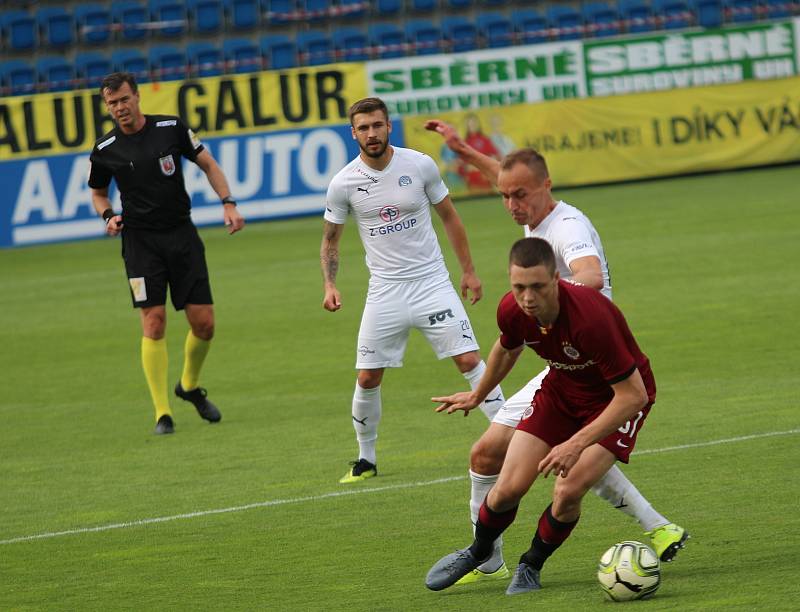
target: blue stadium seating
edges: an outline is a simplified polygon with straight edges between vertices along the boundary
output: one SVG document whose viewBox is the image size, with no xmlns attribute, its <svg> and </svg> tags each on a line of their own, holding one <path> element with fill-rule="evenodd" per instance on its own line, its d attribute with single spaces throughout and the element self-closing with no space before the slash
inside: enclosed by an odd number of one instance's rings
<svg viewBox="0 0 800 612">
<path fill-rule="evenodd" d="M 74 89 L 74 83 L 76 76 L 74 64 L 61 56 L 46 56 L 38 59 L 36 63 L 36 69 L 40 86 L 43 91 L 68 91 Z"/>
<path fill-rule="evenodd" d="M 411 6 L 410 7 L 413 11 L 422 12 L 431 12 L 436 10 L 438 4 L 437 0 L 408 0 Z"/>
<path fill-rule="evenodd" d="M 284 35 L 267 35 L 260 38 L 260 47 L 262 56 L 265 60 L 265 68 L 279 70 L 298 66 L 297 57 L 297 49 L 294 40 L 288 36 Z"/>
<path fill-rule="evenodd" d="M 331 8 L 331 0 L 300 0 L 298 9 L 306 13 L 306 21 L 318 21 L 325 20 L 329 18 L 328 12 Z"/>
<path fill-rule="evenodd" d="M 124 1 L 118 1 L 113 4 L 112 11 L 113 21 L 121 27 L 120 34 L 121 38 L 128 41 L 144 39 L 147 35 L 149 31 L 145 26 L 149 21 L 149 16 L 146 7 L 141 3 L 129 0 Z"/>
<path fill-rule="evenodd" d="M 693 0 L 692 5 L 699 26 L 706 28 L 716 28 L 722 26 L 722 4 L 721 0 Z"/>
<path fill-rule="evenodd" d="M 222 50 L 214 44 L 209 42 L 201 41 L 187 44 L 186 49 L 187 60 L 191 69 L 192 75 L 198 77 L 217 76 L 223 74 L 224 71 Z"/>
<path fill-rule="evenodd" d="M 268 23 L 278 24 L 290 22 L 290 19 L 285 15 L 295 12 L 297 8 L 294 0 L 263 0 L 263 8 L 265 19 Z"/>
<path fill-rule="evenodd" d="M 28 62 L 21 60 L 8 60 L 0 64 L 0 83 L 4 89 L 12 95 L 26 95 L 35 93 L 36 89 L 36 71 Z"/>
<path fill-rule="evenodd" d="M 478 36 L 476 24 L 465 17 L 457 16 L 450 16 L 441 18 L 441 26 L 443 35 L 450 45 L 450 51 L 455 52 L 463 52 L 477 49 L 478 45 L 477 36 Z"/>
<path fill-rule="evenodd" d="M 231 73 L 248 73 L 261 70 L 261 53 L 257 44 L 246 38 L 229 38 L 224 40 L 222 48 L 224 60 L 228 65 L 226 72 Z"/>
<path fill-rule="evenodd" d="M 114 71 L 124 71 L 133 73 L 138 83 L 143 83 L 150 82 L 149 65 L 146 57 L 139 51 L 135 49 L 119 49 L 112 51 L 111 57 L 112 63 Z"/>
<path fill-rule="evenodd" d="M 735 23 L 747 23 L 758 19 L 758 13 L 759 5 L 758 0 L 727 0 L 725 3 L 725 11 L 728 21 Z"/>
<path fill-rule="evenodd" d="M 75 7 L 74 14 L 79 33 L 79 40 L 87 44 L 98 45 L 107 43 L 111 38 L 111 34 L 112 14 L 104 6 L 97 4 L 82 4 Z"/>
<path fill-rule="evenodd" d="M 532 9 L 519 9 L 511 13 L 512 23 L 517 36 L 518 44 L 534 44 L 544 42 L 549 40 L 549 27 L 546 18 L 538 12 Z"/>
<path fill-rule="evenodd" d="M 376 49 L 376 57 L 380 59 L 388 59 L 402 57 L 406 55 L 405 50 L 405 34 L 399 27 L 393 24 L 374 24 L 370 26 L 368 31 L 371 44 Z"/>
<path fill-rule="evenodd" d="M 513 37 L 512 24 L 509 18 L 499 13 L 484 12 L 477 15 L 476 21 L 479 35 L 484 41 L 487 47 L 492 48 L 496 48 L 510 46 L 513 41 Z"/>
<path fill-rule="evenodd" d="M 188 0 L 187 3 L 188 14 L 194 31 L 203 34 L 220 32 L 223 28 L 225 21 L 224 5 L 222 0 Z"/>
<path fill-rule="evenodd" d="M 412 50 L 414 50 L 416 55 L 428 55 L 441 53 L 442 41 L 442 33 L 439 27 L 435 24 L 427 20 L 412 20 L 405 23 L 406 38 Z"/>
<path fill-rule="evenodd" d="M 555 37 L 558 40 L 574 40 L 583 38 L 582 21 L 582 16 L 577 10 L 569 6 L 555 5 L 550 5 L 547 10 L 547 17 L 551 27 L 559 29 Z"/>
<path fill-rule="evenodd" d="M 310 30 L 296 34 L 296 40 L 297 47 L 300 57 L 301 65 L 319 65 L 333 63 L 333 44 L 331 40 L 324 31 Z"/>
<path fill-rule="evenodd" d="M 371 3 L 364 0 L 339 0 L 339 7 L 342 12 L 341 14 L 344 18 L 359 17 L 365 15 L 367 11 L 366 9 Z"/>
<path fill-rule="evenodd" d="M 76 53 L 74 62 L 76 74 L 76 78 L 82 82 L 82 87 L 87 88 L 99 88 L 103 77 L 113 72 L 113 66 L 109 56 L 101 53 L 92 51 L 88 52 Z"/>
<path fill-rule="evenodd" d="M 188 61 L 186 52 L 184 48 L 180 48 L 170 45 L 155 45 L 149 48 L 149 61 L 153 76 L 155 81 L 163 81 L 180 80 L 186 78 L 187 74 Z"/>
<path fill-rule="evenodd" d="M 653 15 L 650 5 L 644 0 L 618 0 L 619 15 L 625 20 L 627 25 L 626 30 L 631 33 L 648 32 L 654 30 L 653 21 Z"/>
<path fill-rule="evenodd" d="M 245 30 L 252 29 L 258 26 L 260 21 L 260 6 L 258 0 L 226 0 L 225 5 L 229 27 L 235 30 Z"/>
<path fill-rule="evenodd" d="M 334 31 L 332 35 L 333 44 L 337 61 L 365 61 L 370 59 L 369 50 L 370 45 L 367 33 L 358 28 L 350 27 L 343 27 Z"/>
<path fill-rule="evenodd" d="M 604 2 L 591 2 L 583 5 L 582 9 L 584 22 L 593 36 L 599 38 L 618 35 L 621 29 L 619 23 L 620 17 L 616 10 Z"/>
<path fill-rule="evenodd" d="M 766 16 L 770 19 L 787 18 L 792 16 L 792 3 L 788 0 L 765 0 L 766 8 Z"/>
<path fill-rule="evenodd" d="M 75 27 L 75 21 L 73 15 L 62 8 L 58 7 L 43 7 L 38 10 L 36 14 L 36 18 L 39 28 L 41 44 L 49 47 L 60 48 L 69 46 L 74 43 Z"/>
<path fill-rule="evenodd" d="M 395 15 L 399 13 L 403 7 L 403 0 L 377 0 L 376 8 L 377 12 L 380 16 Z"/>
<path fill-rule="evenodd" d="M 2 18 L 2 36 L 5 41 L 8 48 L 15 51 L 21 51 L 34 49 L 38 43 L 37 28 L 35 19 L 27 13 L 23 11 L 12 10 L 0 14 L 0 18 Z"/>
<path fill-rule="evenodd" d="M 469 8 L 472 4 L 472 0 L 446 0 L 448 7 L 457 9 L 462 8 Z"/>
<path fill-rule="evenodd" d="M 686 0 L 652 0 L 653 13 L 663 19 L 662 29 L 683 29 L 689 27 L 691 12 Z"/>
<path fill-rule="evenodd" d="M 151 21 L 156 22 L 162 22 L 161 26 L 154 29 L 153 34 L 160 37 L 178 37 L 184 34 L 188 17 L 185 4 L 180 0 L 149 0 L 148 7 Z"/>
</svg>

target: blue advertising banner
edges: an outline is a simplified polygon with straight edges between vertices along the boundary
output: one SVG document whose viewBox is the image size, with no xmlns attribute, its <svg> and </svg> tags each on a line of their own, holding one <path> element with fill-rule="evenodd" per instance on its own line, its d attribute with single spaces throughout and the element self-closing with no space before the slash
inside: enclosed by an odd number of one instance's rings
<svg viewBox="0 0 800 612">
<path fill-rule="evenodd" d="M 243 215 L 249 220 L 280 218 L 314 213 L 323 211 L 325 194 L 331 178 L 358 153 L 357 143 L 353 140 L 349 124 L 207 139 L 202 141 L 222 167 Z M 105 227 L 92 208 L 90 189 L 87 184 L 88 153 L 9 161 L 2 164 L 3 171 L 0 175 L 0 193 L 4 194 L 0 206 L 0 247 L 7 247 L 101 236 Z M 203 172 L 193 163 L 183 160 L 186 188 L 192 200 L 193 218 L 197 226 L 222 222 L 222 209 Z M 393 145 L 404 146 L 402 123 L 398 121 L 394 124 Z M 115 210 L 120 210 L 119 196 L 112 181 L 110 194 Z"/>
</svg>

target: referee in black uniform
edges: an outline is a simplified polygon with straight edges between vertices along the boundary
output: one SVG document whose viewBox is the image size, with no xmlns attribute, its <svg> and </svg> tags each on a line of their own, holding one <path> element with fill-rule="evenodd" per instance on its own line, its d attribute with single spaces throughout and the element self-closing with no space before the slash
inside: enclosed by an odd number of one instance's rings
<svg viewBox="0 0 800 612">
<path fill-rule="evenodd" d="M 144 115 L 140 109 L 140 98 L 134 75 L 118 71 L 103 79 L 100 91 L 116 126 L 96 142 L 90 157 L 89 183 L 94 208 L 104 218 L 108 235 L 122 234 L 122 252 L 134 307 L 140 309 L 143 334 L 141 349 L 143 367 L 155 409 L 157 434 L 173 433 L 174 424 L 169 404 L 167 351 L 165 339 L 167 286 L 175 310 L 184 310 L 191 328 L 185 341 L 183 373 L 174 390 L 177 396 L 194 404 L 201 417 L 212 423 L 222 419 L 219 410 L 207 398 L 206 390 L 198 386 L 199 375 L 214 333 L 213 305 L 203 244 L 190 217 L 190 199 L 185 188 L 181 162 L 181 155 L 197 164 L 205 173 L 211 186 L 221 199 L 224 221 L 231 235 L 243 228 L 244 223 L 219 165 L 180 118 L 166 115 Z M 113 211 L 107 190 L 113 177 L 121 196 L 122 212 Z"/>
</svg>

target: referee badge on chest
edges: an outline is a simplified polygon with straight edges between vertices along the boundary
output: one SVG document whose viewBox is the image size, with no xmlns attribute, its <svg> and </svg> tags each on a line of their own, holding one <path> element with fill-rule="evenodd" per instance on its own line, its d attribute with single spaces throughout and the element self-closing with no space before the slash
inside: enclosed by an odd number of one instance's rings
<svg viewBox="0 0 800 612">
<path fill-rule="evenodd" d="M 166 156 L 159 158 L 159 162 L 160 168 L 162 172 L 165 176 L 172 176 L 175 172 L 176 166 L 171 153 Z"/>
</svg>

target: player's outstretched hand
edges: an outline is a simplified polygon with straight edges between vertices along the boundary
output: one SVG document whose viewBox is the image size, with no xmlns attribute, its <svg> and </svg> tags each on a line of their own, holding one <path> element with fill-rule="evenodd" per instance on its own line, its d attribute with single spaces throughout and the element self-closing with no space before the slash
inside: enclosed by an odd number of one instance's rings
<svg viewBox="0 0 800 612">
<path fill-rule="evenodd" d="M 540 462 L 538 467 L 539 471 L 545 478 L 552 473 L 557 476 L 567 477 L 570 471 L 578 461 L 583 450 L 580 445 L 570 439 L 554 447 L 553 447 L 546 457 Z"/>
<path fill-rule="evenodd" d="M 425 121 L 424 126 L 426 130 L 433 131 L 441 135 L 445 142 L 446 146 L 456 153 L 460 153 L 463 148 L 465 143 L 458 134 L 455 128 L 447 123 L 437 119 Z"/>
<path fill-rule="evenodd" d="M 335 288 L 326 288 L 323 303 L 323 307 L 327 310 L 331 312 L 335 312 L 341 308 L 341 297 L 339 291 Z"/>
<path fill-rule="evenodd" d="M 245 224 L 245 220 L 239 212 L 236 206 L 228 205 L 223 205 L 223 210 L 224 222 L 229 234 L 233 234 L 243 228 Z"/>
<path fill-rule="evenodd" d="M 106 225 L 106 233 L 111 236 L 116 236 L 120 233 L 123 228 L 122 217 L 121 215 L 116 215 L 111 217 Z"/>
<path fill-rule="evenodd" d="M 482 284 L 480 280 L 474 272 L 470 273 L 464 273 L 462 276 L 460 285 L 462 298 L 466 299 L 469 294 L 470 304 L 474 305 L 477 302 L 482 298 Z"/>
<path fill-rule="evenodd" d="M 470 410 L 476 407 L 480 402 L 476 400 L 472 392 L 460 392 L 447 396 L 431 397 L 432 401 L 441 404 L 435 408 L 436 412 L 446 412 L 450 414 L 459 410 L 464 411 L 464 417 L 468 416 Z"/>
</svg>

